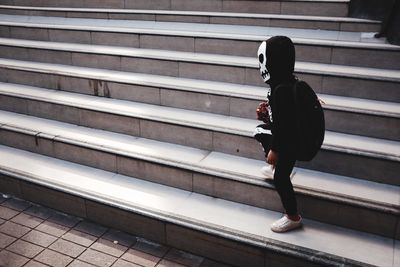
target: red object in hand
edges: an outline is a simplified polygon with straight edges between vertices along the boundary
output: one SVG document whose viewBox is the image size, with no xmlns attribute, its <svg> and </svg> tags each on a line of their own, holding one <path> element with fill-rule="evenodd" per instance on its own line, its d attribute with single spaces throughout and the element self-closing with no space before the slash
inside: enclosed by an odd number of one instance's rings
<svg viewBox="0 0 400 267">
<path fill-rule="evenodd" d="M 256 111 L 257 116 L 257 120 L 260 120 L 267 124 L 270 124 L 269 114 L 268 110 L 269 104 L 266 102 L 261 102 L 257 108 Z"/>
</svg>

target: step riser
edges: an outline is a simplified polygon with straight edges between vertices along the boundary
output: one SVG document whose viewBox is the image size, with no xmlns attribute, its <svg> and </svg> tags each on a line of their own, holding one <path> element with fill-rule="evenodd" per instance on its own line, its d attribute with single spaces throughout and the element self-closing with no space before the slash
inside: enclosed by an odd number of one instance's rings
<svg viewBox="0 0 400 267">
<path fill-rule="evenodd" d="M 243 25 L 252 26 L 275 27 L 313 29 L 341 31 L 368 32 L 378 32 L 380 29 L 380 24 L 376 23 L 349 22 L 319 21 L 312 21 L 296 19 L 258 18 L 224 17 L 200 15 L 176 15 L 139 13 L 135 14 L 99 12 L 89 12 L 53 11 L 22 10 L 12 9 L 0 9 L 0 14 L 16 15 L 37 16 L 59 17 L 76 18 L 110 19 L 125 20 L 140 20 L 151 21 L 174 22 L 197 23 L 223 24 L 232 25 Z"/>
<path fill-rule="evenodd" d="M 261 41 L 220 39 L 205 37 L 191 37 L 139 34 L 115 33 L 105 32 L 75 31 L 71 30 L 36 28 L 27 28 L 16 26 L 0 26 L 0 36 L 10 38 L 50 41 L 92 44 L 122 46 L 181 51 L 243 56 L 254 57 Z M 400 61 L 400 55 L 397 51 L 335 47 L 317 45 L 313 46 L 304 44 L 296 44 L 296 60 L 303 61 L 344 65 L 382 68 L 393 69 L 400 69 L 398 62 Z"/>
<path fill-rule="evenodd" d="M 64 143 L 56 139 L 52 140 L 14 132 L 3 129 L 0 133 L 2 144 L 61 159 L 117 173 L 171 186 L 198 193 L 268 209 L 281 212 L 282 208 L 278 196 L 274 190 L 270 188 L 246 184 L 236 181 L 176 168 L 129 157 L 125 157 L 117 154 L 107 153 L 84 147 Z M 303 216 L 341 226 L 389 237 L 395 237 L 397 216 L 385 212 L 339 202 L 325 200 L 301 193 L 297 193 L 299 209 Z M 346 219 L 354 216 L 360 220 L 350 220 Z M 330 214 L 326 215 L 326 210 L 332 210 Z"/>
<path fill-rule="evenodd" d="M 125 116 L 109 114 L 97 111 L 90 111 L 85 109 L 32 100 L 10 97 L 3 97 L 0 108 L 8 111 L 21 113 L 33 116 L 56 120 L 88 127 L 100 129 L 172 143 L 225 153 L 240 156 L 257 159 L 263 159 L 264 155 L 260 145 L 254 138 L 246 136 L 220 132 L 206 129 L 200 129 L 182 125 L 172 124 Z M 372 181 L 396 185 L 400 185 L 398 178 L 397 180 L 400 163 L 389 160 L 369 157 L 324 149 L 320 151 L 316 158 L 311 163 L 297 163 L 302 167 L 310 169 L 364 179 Z M 153 130 L 158 128 L 158 132 Z"/>
<path fill-rule="evenodd" d="M 142 73 L 206 80 L 248 85 L 265 86 L 260 76 L 258 68 L 250 67 L 243 67 L 228 65 L 219 65 L 204 63 L 195 63 L 172 60 L 166 60 L 97 54 L 26 48 L 6 46 L 0 46 L 0 57 L 13 59 L 70 65 L 130 72 Z M 399 83 L 390 81 L 382 81 L 371 79 L 363 79 L 348 77 L 334 76 L 319 74 L 313 74 L 301 72 L 295 72 L 300 79 L 307 81 L 314 90 L 318 93 L 337 95 L 352 97 L 393 102 L 400 102 Z M 377 94 L 377 88 L 379 88 L 379 94 Z"/>
<path fill-rule="evenodd" d="M 255 108 L 262 99 L 258 100 L 253 100 L 249 99 L 182 91 L 165 88 L 159 88 L 139 86 L 88 79 L 65 76 L 45 74 L 5 69 L 0 68 L 2 75 L 0 75 L 0 81 L 41 87 L 98 96 L 104 96 L 110 98 L 148 103 L 153 104 L 200 111 L 253 119 L 255 118 Z M 398 141 L 400 135 L 399 118 L 380 116 L 376 115 L 325 109 L 326 129 L 334 131 L 393 140 Z"/>
<path fill-rule="evenodd" d="M 10 194 L 32 202 L 89 220 L 108 227 L 116 229 L 163 244 L 188 251 L 229 264 L 240 267 L 244 267 L 250 265 L 260 267 L 264 267 L 264 259 L 267 258 L 269 262 L 280 261 L 285 266 L 291 266 L 291 259 L 248 244 L 233 241 L 220 237 L 175 225 L 164 221 L 142 215 L 131 211 L 127 211 L 108 205 L 96 202 L 41 186 L 6 176 L 0 174 L 0 185 L 3 193 Z M 199 242 L 193 242 L 182 247 L 182 245 L 187 237 L 200 237 Z M 311 266 L 301 260 L 296 259 L 292 260 L 298 266 Z M 211 247 L 212 251 L 207 250 Z"/>
<path fill-rule="evenodd" d="M 137 1 L 116 0 L 112 1 L 105 0 L 101 1 L 98 0 L 92 1 L 77 2 L 73 0 L 53 1 L 21 0 L 14 0 L 13 2 L 4 4 L 36 6 L 69 7 L 76 7 L 81 8 L 86 7 L 90 8 L 94 7 L 101 8 L 120 8 L 135 9 L 170 10 L 204 11 L 223 12 L 263 13 L 303 15 L 332 16 L 345 17 L 348 13 L 348 3 L 315 3 L 283 1 L 255 1 L 241 0 L 237 1 L 225 0 L 205 0 L 201 1 L 193 0 L 168 0 L 146 1 L 143 0 Z"/>
</svg>

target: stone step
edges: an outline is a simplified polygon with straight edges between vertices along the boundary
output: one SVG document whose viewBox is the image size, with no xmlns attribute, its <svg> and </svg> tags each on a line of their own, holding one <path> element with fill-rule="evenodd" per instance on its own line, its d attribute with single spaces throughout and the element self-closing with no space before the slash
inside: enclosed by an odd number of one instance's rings
<svg viewBox="0 0 400 267">
<path fill-rule="evenodd" d="M 98 8 L 141 9 L 164 10 L 180 10 L 203 11 L 232 12 L 260 13 L 289 14 L 314 15 L 323 16 L 339 16 L 344 17 L 348 15 L 348 10 L 349 0 L 297 0 L 288 0 L 284 1 L 280 0 L 263 1 L 253 0 L 204 0 L 200 1 L 192 0 L 154 0 L 150 1 L 136 0 L 87 0 L 79 2 L 72 0 L 3 0 L 2 4 L 15 5 L 37 6 L 58 7 Z"/>
<path fill-rule="evenodd" d="M 23 60 L 66 64 L 70 65 L 126 71 L 138 73 L 144 73 L 223 82 L 250 85 L 265 86 L 260 76 L 256 57 L 240 57 L 187 52 L 180 52 L 164 50 L 107 46 L 67 43 L 0 38 L 0 57 Z M 391 70 L 367 68 L 317 63 L 303 62 L 297 61 L 295 68 L 295 72 L 298 77 L 308 82 L 316 92 L 321 93 L 395 102 L 400 102 L 400 94 L 398 89 L 400 81 L 400 70 Z M 378 89 L 381 94 L 375 94 Z"/>
<path fill-rule="evenodd" d="M 107 226 L 123 230 L 136 235 L 237 266 L 300 266 L 372 266 L 395 267 L 400 257 L 400 242 L 392 239 L 364 233 L 306 219 L 303 228 L 288 235 L 271 233 L 268 226 L 280 217 L 280 213 L 173 188 L 110 172 L 104 171 L 11 148 L 0 146 L 0 166 L 2 190 L 20 195 L 26 199 L 92 220 Z"/>
<path fill-rule="evenodd" d="M 1 91 L 1 94 L 6 95 L 1 108 L 10 111 L 100 129 L 167 142 L 256 159 L 263 159 L 264 157 L 261 147 L 253 137 L 253 132 L 259 121 L 215 114 L 113 99 L 78 94 L 38 88 L 6 84 Z M 301 163 L 297 165 L 312 169 L 384 183 L 399 185 L 397 177 L 400 159 L 400 142 L 338 133 L 327 131 L 322 149 L 314 160 L 310 163 Z"/>
<path fill-rule="evenodd" d="M 271 27 L 299 28 L 306 29 L 314 29 L 344 31 L 369 32 L 379 32 L 381 21 L 342 17 L 310 16 L 300 15 L 266 14 L 221 12 L 209 11 L 211 12 L 193 11 L 165 10 L 148 10 L 126 9 L 90 8 L 39 7 L 0 5 L 0 14 L 19 15 L 56 17 L 84 18 L 105 19 L 132 20 L 164 21 L 175 22 L 188 22 L 218 24 L 243 25 Z"/>
<path fill-rule="evenodd" d="M 255 119 L 255 107 L 262 101 L 266 99 L 267 88 L 226 83 L 195 80 L 163 76 L 101 70 L 70 66 L 0 59 L 0 69 L 2 73 L 0 80 L 4 82 L 22 84 L 60 90 L 100 96 L 116 99 L 126 100 L 213 113 L 222 115 Z M 324 106 L 326 122 L 326 128 L 333 131 L 399 141 L 400 132 L 399 122 L 400 108 L 397 103 L 336 96 L 323 94 L 318 96 L 326 102 Z M 51 58 L 63 58 L 52 56 Z M 380 127 L 376 127 L 379 123 Z"/>
<path fill-rule="evenodd" d="M 400 47 L 384 43 L 380 40 L 374 39 L 372 33 L 363 33 L 317 30 L 231 25 L 222 25 L 190 23 L 114 20 L 65 18 L 29 16 L 0 15 L 0 36 L 10 38 L 66 42 L 133 47 L 219 54 L 254 57 L 261 41 L 273 35 L 286 35 L 292 38 L 296 46 L 297 58 L 300 61 L 392 69 L 399 69 L 400 53 Z"/>
<path fill-rule="evenodd" d="M 1 117 L 1 144 L 9 146 L 117 173 L 194 192 L 276 211 L 282 211 L 281 204 L 272 184 L 266 182 L 260 172 L 260 167 L 266 164 L 262 161 L 249 159 L 232 155 L 162 142 L 100 130 L 13 113 L 0 111 Z M 305 217 L 380 235 L 399 239 L 399 186 L 393 186 L 297 168 L 292 180 L 294 184 L 301 212 Z"/>
</svg>

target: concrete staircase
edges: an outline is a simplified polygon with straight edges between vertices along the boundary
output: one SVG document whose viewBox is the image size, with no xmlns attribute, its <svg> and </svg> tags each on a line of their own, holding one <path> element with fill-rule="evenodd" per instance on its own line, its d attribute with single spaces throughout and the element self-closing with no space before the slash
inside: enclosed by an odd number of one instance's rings
<svg viewBox="0 0 400 267">
<path fill-rule="evenodd" d="M 185 250 L 236 266 L 398 266 L 400 262 L 400 122 L 400 48 L 372 38 L 380 22 L 347 18 L 348 0 L 261 1 L 241 0 L 160 0 L 156 1 L 102 0 L 79 1 L 65 0 L 4 0 L 0 7 L 0 192 L 8 193 Z M 268 89 L 259 76 L 256 53 L 259 42 L 277 34 L 290 36 L 297 47 L 296 74 L 314 87 L 324 101 L 327 130 L 323 148 L 312 163 L 298 163 L 293 179 L 301 213 L 305 219 L 305 228 L 289 234 L 275 234 L 269 230 L 269 224 L 281 216 L 282 208 L 273 185 L 264 180 L 260 170 L 265 164 L 260 146 L 251 136 L 256 125 L 255 106 L 266 97 Z"/>
</svg>

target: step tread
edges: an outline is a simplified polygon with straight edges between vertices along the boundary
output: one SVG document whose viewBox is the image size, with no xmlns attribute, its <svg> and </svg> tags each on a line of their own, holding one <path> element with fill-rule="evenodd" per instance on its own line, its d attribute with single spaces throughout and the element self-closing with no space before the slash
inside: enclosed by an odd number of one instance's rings
<svg viewBox="0 0 400 267">
<path fill-rule="evenodd" d="M 157 10 L 135 9 L 117 9 L 95 8 L 84 8 L 62 7 L 42 7 L 22 6 L 0 5 L 0 8 L 5 9 L 25 10 L 44 11 L 74 12 L 102 13 L 106 13 L 110 14 L 114 13 L 133 14 L 144 14 L 167 15 L 192 16 L 203 16 L 226 17 L 251 18 L 269 19 L 294 20 L 320 21 L 333 22 L 358 23 L 369 23 L 376 24 L 382 22 L 375 20 L 354 18 L 348 17 L 334 17 L 324 16 L 302 15 L 274 14 L 245 13 L 227 12 L 218 12 L 196 11 L 167 10 Z"/>
<path fill-rule="evenodd" d="M 106 98 L 67 92 L 14 84 L 0 83 L 0 93 L 5 94 L 40 100 L 94 110 L 104 112 L 153 120 L 198 128 L 202 128 L 246 136 L 253 136 L 253 131 L 260 122 L 253 119 L 248 119 L 209 113 L 149 104 L 130 101 Z M 352 153 L 361 154 L 366 153 L 373 157 L 377 156 L 394 160 L 400 162 L 400 142 L 340 133 L 326 131 L 323 147 L 335 150 L 352 151 Z"/>
<path fill-rule="evenodd" d="M 342 257 L 365 263 L 382 266 L 393 266 L 395 257 L 399 255 L 399 241 L 346 229 L 305 219 L 303 229 L 293 232 L 289 235 L 277 234 L 270 231 L 268 226 L 282 215 L 279 213 L 202 195 L 104 171 L 11 148 L 0 146 L 0 161 L 2 172 L 10 173 L 40 184 L 98 201 L 111 204 L 167 221 L 195 228 L 200 228 L 206 232 L 215 230 L 237 240 L 246 240 L 249 236 L 261 246 L 266 247 L 272 243 L 283 249 L 301 250 L 305 248 L 313 250 L 311 257 L 315 257 L 317 253 L 337 255 L 333 261 L 340 261 Z"/>
<path fill-rule="evenodd" d="M 23 47 L 27 48 L 44 49 L 62 51 L 92 53 L 107 55 L 114 55 L 165 60 L 213 64 L 229 66 L 243 66 L 258 69 L 258 63 L 257 58 L 239 56 L 219 55 L 203 53 L 184 52 L 176 51 L 153 49 L 122 47 L 70 43 L 26 40 L 22 39 L 0 38 L 0 45 Z M 359 78 L 379 80 L 400 82 L 400 70 L 382 69 L 362 67 L 328 64 L 320 63 L 304 62 L 296 61 L 295 68 L 295 72 L 329 75 L 344 77 Z"/>
<path fill-rule="evenodd" d="M 243 40 L 260 41 L 275 35 L 286 35 L 292 38 L 294 43 L 314 45 L 362 48 L 369 49 L 381 49 L 399 51 L 400 47 L 388 44 L 383 40 L 377 39 L 373 37 L 373 33 L 352 32 L 319 30 L 253 26 L 235 25 L 209 24 L 174 22 L 114 20 L 103 19 L 69 18 L 14 15 L 13 15 L 0 15 L 0 25 L 10 25 L 26 27 L 43 27 L 55 29 L 62 29 L 104 31 L 131 33 L 141 33 L 186 36 L 236 39 Z"/>
<path fill-rule="evenodd" d="M 96 147 L 101 150 L 114 151 L 122 155 L 129 155 L 151 161 L 189 169 L 197 171 L 263 186 L 270 186 L 265 181 L 260 171 L 261 167 L 265 165 L 264 161 L 246 158 L 210 151 L 131 136 L 54 121 L 0 110 L 0 122 L 1 128 L 27 132 L 34 135 L 45 136 L 58 140 L 84 144 Z M 292 181 L 296 188 L 318 190 L 333 196 L 349 197 L 393 208 L 398 210 L 400 206 L 400 187 L 361 180 L 342 176 L 297 168 Z M 306 177 L 311 177 L 308 181 Z"/>
<path fill-rule="evenodd" d="M 111 81 L 165 88 L 195 92 L 237 97 L 255 100 L 265 100 L 267 94 L 268 86 L 264 87 L 244 85 L 220 82 L 171 77 L 165 76 L 115 71 L 73 66 L 45 63 L 34 62 L 0 58 L 0 67 L 4 67 L 13 68 L 21 70 L 28 70 L 49 73 L 55 73 L 69 75 L 73 75 L 95 79 L 106 79 Z M 323 108 L 348 111 L 400 118 L 400 107 L 397 103 L 339 96 L 320 94 L 319 95 L 326 103 Z"/>
</svg>

